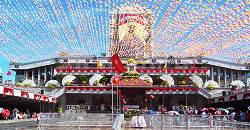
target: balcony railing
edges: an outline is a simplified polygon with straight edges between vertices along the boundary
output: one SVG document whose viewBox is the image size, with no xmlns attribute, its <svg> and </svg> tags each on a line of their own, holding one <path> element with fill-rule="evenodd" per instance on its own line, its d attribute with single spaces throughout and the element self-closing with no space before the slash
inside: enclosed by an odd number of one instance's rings
<svg viewBox="0 0 250 130">
<path fill-rule="evenodd" d="M 199 73 L 204 74 L 208 72 L 209 70 L 210 69 L 206 67 L 188 68 L 181 67 L 169 68 L 165 69 L 161 67 L 137 67 L 136 70 L 140 73 L 166 73 L 164 72 L 171 73 Z M 107 73 L 114 72 L 114 69 L 110 67 L 103 67 L 102 69 L 98 69 L 95 67 L 90 67 L 82 68 L 78 67 L 72 68 L 62 67 L 58 67 L 54 69 L 58 72 L 62 72 L 64 73 L 69 72 L 87 73 L 102 72 Z"/>
</svg>

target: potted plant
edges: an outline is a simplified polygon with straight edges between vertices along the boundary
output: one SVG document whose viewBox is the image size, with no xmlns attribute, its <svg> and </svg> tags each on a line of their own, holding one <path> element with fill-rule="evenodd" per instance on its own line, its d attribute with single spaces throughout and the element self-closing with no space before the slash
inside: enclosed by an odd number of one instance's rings
<svg viewBox="0 0 250 130">
<path fill-rule="evenodd" d="M 193 87 L 197 87 L 198 88 L 199 87 L 197 83 L 193 83 Z"/>
<path fill-rule="evenodd" d="M 162 83 L 162 87 L 163 86 L 169 87 L 169 85 L 168 81 L 163 81 Z"/>
<path fill-rule="evenodd" d="M 209 83 L 206 89 L 209 91 L 214 90 L 215 89 L 214 85 L 210 83 L 210 85 Z"/>
<path fill-rule="evenodd" d="M 66 84 L 67 86 L 71 86 L 73 82 L 74 81 L 67 81 Z"/>
<path fill-rule="evenodd" d="M 87 76 L 83 75 L 85 76 L 81 76 L 79 77 L 80 81 L 83 85 L 86 85 L 87 81 Z"/>
<path fill-rule="evenodd" d="M 30 87 L 31 85 L 31 83 L 24 83 L 23 86 L 26 87 Z"/>
<path fill-rule="evenodd" d="M 18 82 L 17 85 L 19 87 L 24 87 L 24 85 L 20 82 Z"/>
<path fill-rule="evenodd" d="M 52 83 L 48 83 L 48 88 L 53 90 L 54 89 L 56 88 L 56 84 Z"/>
</svg>

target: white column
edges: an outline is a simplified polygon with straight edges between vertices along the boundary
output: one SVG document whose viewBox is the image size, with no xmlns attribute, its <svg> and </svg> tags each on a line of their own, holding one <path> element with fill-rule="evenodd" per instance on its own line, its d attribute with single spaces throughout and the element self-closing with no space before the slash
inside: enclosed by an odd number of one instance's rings
<svg viewBox="0 0 250 130">
<path fill-rule="evenodd" d="M 226 68 L 224 68 L 224 76 L 225 84 L 225 88 L 227 85 L 227 77 Z"/>
<path fill-rule="evenodd" d="M 234 80 L 233 75 L 233 70 L 231 70 L 231 82 Z"/>
<path fill-rule="evenodd" d="M 212 65 L 211 70 L 211 77 L 213 81 L 214 79 L 214 70 Z"/>
<path fill-rule="evenodd" d="M 32 69 L 32 81 L 34 81 L 34 69 Z"/>
<path fill-rule="evenodd" d="M 220 86 L 220 68 L 218 66 L 218 83 Z"/>
<path fill-rule="evenodd" d="M 53 77 L 53 67 L 51 65 L 51 71 L 50 69 L 51 72 L 50 79 L 54 78 Z"/>
<path fill-rule="evenodd" d="M 28 73 L 26 69 L 25 71 L 25 80 L 29 79 L 28 78 Z"/>
<path fill-rule="evenodd" d="M 41 81 L 41 76 L 40 78 L 41 74 L 40 68 L 38 68 L 38 86 L 40 86 L 40 81 L 41 83 L 40 79 Z"/>
<path fill-rule="evenodd" d="M 237 72 L 238 81 L 239 80 L 241 80 L 242 76 L 241 78 L 241 73 L 239 69 Z"/>
<path fill-rule="evenodd" d="M 45 73 L 44 80 L 44 84 L 46 82 L 47 78 L 47 69 L 45 65 L 44 72 Z"/>
</svg>

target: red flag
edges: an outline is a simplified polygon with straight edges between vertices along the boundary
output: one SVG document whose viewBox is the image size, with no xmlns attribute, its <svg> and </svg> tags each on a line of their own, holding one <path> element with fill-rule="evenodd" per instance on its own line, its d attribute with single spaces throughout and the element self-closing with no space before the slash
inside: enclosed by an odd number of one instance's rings
<svg viewBox="0 0 250 130">
<path fill-rule="evenodd" d="M 10 68 L 7 73 L 7 76 L 10 76 L 11 74 Z"/>
<path fill-rule="evenodd" d="M 71 73 L 71 66 L 68 62 L 67 67 L 68 74 L 69 73 Z"/>
<path fill-rule="evenodd" d="M 126 70 L 122 63 L 118 54 L 117 52 L 116 54 L 115 54 L 111 57 L 112 65 L 114 68 L 119 74 L 125 71 Z"/>
</svg>

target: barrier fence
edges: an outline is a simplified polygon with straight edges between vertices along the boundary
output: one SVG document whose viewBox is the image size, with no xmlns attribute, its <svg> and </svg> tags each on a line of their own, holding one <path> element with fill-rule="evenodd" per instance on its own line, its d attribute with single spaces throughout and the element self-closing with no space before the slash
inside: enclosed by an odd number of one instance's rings
<svg viewBox="0 0 250 130">
<path fill-rule="evenodd" d="M 203 118 L 200 116 L 187 116 L 189 115 L 174 116 L 162 114 L 157 115 L 142 115 L 145 119 L 147 126 L 144 130 L 250 130 L 250 123 L 246 122 L 240 122 L 232 121 L 230 116 L 215 116 L 207 118 Z M 111 120 L 111 114 L 94 114 L 90 113 L 80 114 L 66 114 L 42 113 L 39 122 L 38 128 L 41 130 L 50 130 L 54 129 L 61 130 L 70 129 L 87 130 L 97 128 L 119 130 L 123 129 L 126 130 L 126 128 L 123 128 L 124 120 L 124 114 L 119 114 L 115 115 L 115 119 L 113 123 Z"/>
<path fill-rule="evenodd" d="M 225 118 L 221 116 L 217 116 L 212 119 L 207 118 L 203 118 L 199 116 L 187 116 L 183 115 L 179 116 L 161 115 L 144 115 L 147 125 L 148 128 L 156 130 L 202 130 L 248 130 L 250 129 L 250 123 L 244 122 L 238 122 L 227 120 L 221 120 L 226 118 L 230 119 L 230 115 Z"/>
</svg>

